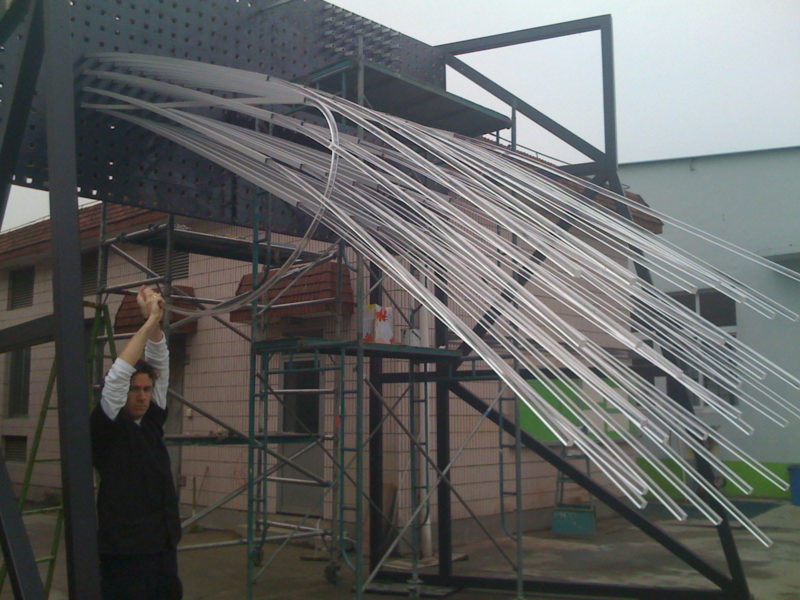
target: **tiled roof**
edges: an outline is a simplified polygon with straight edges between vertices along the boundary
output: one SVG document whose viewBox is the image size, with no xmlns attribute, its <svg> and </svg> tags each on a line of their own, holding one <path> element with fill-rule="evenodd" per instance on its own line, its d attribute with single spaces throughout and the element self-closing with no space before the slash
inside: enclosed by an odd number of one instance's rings
<svg viewBox="0 0 800 600">
<path fill-rule="evenodd" d="M 657 234 L 662 233 L 663 227 L 663 223 L 660 219 L 632 208 L 631 213 L 632 220 L 640 226 Z M 635 204 L 647 205 L 640 195 L 626 190 L 625 196 Z M 596 200 L 599 204 L 613 211 L 614 210 L 614 202 L 609 198 L 603 197 Z"/>
<path fill-rule="evenodd" d="M 50 219 L 41 221 L 0 234 L 0 262 L 31 255 L 50 253 L 50 242 L 51 236 Z M 168 214 L 125 205 L 108 203 L 106 225 L 108 234 L 113 234 L 138 225 L 146 225 L 166 218 Z M 83 247 L 86 240 L 99 241 L 101 204 L 98 203 L 81 208 L 79 212 L 80 239 Z"/>
<path fill-rule="evenodd" d="M 303 317 L 307 318 L 332 314 L 336 311 L 338 263 L 331 261 L 313 267 L 291 286 L 277 301 L 268 313 L 274 318 L 291 317 Z M 344 265 L 342 269 L 342 314 L 353 314 L 354 303 L 349 271 Z M 286 277 L 267 291 L 266 298 L 259 299 L 261 304 L 273 299 L 292 282 L 296 280 L 292 277 Z M 251 306 L 244 306 L 231 312 L 231 322 L 251 322 Z M 252 273 L 242 278 L 236 292 L 237 297 L 253 288 Z M 270 275 L 274 274 L 278 269 L 271 269 Z"/>
<path fill-rule="evenodd" d="M 658 234 L 662 233 L 663 227 L 663 223 L 657 218 L 633 208 L 631 211 L 631 219 L 638 225 L 654 233 Z M 612 211 L 616 212 L 613 199 L 606 196 L 596 196 L 592 201 Z M 642 205 L 644 207 L 648 206 L 640 194 L 629 191 L 625 191 L 625 197 L 633 203 Z M 585 188 L 577 182 L 561 179 L 558 183 L 571 189 L 576 192 L 582 193 Z"/>
<path fill-rule="evenodd" d="M 663 223 L 657 218 L 639 211 L 635 209 L 631 209 L 631 218 L 636 224 L 657 234 L 662 233 L 663 227 Z M 548 177 L 554 167 L 557 169 L 558 165 L 539 156 L 523 150 L 518 149 L 514 152 L 524 155 L 529 161 L 538 162 L 548 167 L 546 169 L 540 170 L 534 167 L 528 167 L 537 172 Z M 583 193 L 585 187 L 579 183 L 570 179 L 560 178 L 555 178 L 559 184 L 567 187 L 579 193 Z M 641 195 L 627 190 L 624 193 L 625 197 L 634 203 L 642 205 L 644 207 L 648 206 Z M 616 212 L 613 200 L 604 196 L 599 198 L 595 197 L 594 201 L 608 209 Z M 607 185 L 603 187 L 610 191 Z"/>
<path fill-rule="evenodd" d="M 115 316 L 114 325 L 114 334 L 134 333 L 140 328 L 144 321 L 138 306 L 135 295 L 131 294 L 127 294 L 123 298 L 122 302 Z M 191 333 L 197 331 L 197 319 L 176 329 L 171 330 L 170 333 Z M 173 300 L 175 307 L 191 309 L 196 308 L 196 304 L 190 301 Z M 172 286 L 178 289 L 190 296 L 194 297 L 194 288 L 189 286 L 180 285 Z M 180 317 L 176 314 L 171 321 L 175 321 Z"/>
</svg>

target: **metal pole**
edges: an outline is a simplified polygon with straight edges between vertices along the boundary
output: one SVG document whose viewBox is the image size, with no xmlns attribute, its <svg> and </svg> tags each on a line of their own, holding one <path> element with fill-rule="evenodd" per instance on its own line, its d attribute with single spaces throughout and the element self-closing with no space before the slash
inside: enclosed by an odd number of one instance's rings
<svg viewBox="0 0 800 600">
<path fill-rule="evenodd" d="M 369 396 L 369 404 L 368 429 L 371 435 L 368 445 L 369 455 L 369 496 L 371 501 L 369 521 L 370 525 L 370 570 L 374 569 L 384 543 L 383 534 L 385 523 L 383 512 L 383 407 L 380 396 L 383 390 L 382 382 L 383 368 L 383 362 L 381 358 L 373 356 L 370 360 L 369 367 L 369 379 L 377 389 L 370 389 Z M 370 303 L 381 304 L 382 300 L 382 286 L 373 284 L 381 280 L 381 273 L 374 267 L 370 265 Z"/>
<path fill-rule="evenodd" d="M 450 362 L 437 359 L 436 366 L 437 381 L 436 386 L 436 460 L 439 471 L 443 473 L 450 462 L 449 386 L 442 381 L 449 373 Z M 450 576 L 452 572 L 452 556 L 451 499 L 449 477 L 441 477 L 437 487 L 438 509 L 438 530 L 439 576 Z M 440 348 L 445 346 L 447 329 L 445 324 L 437 319 L 435 325 L 435 347 Z M 437 286 L 435 291 L 436 297 L 446 303 L 447 299 L 443 290 Z"/>
<path fill-rule="evenodd" d="M 250 354 L 250 373 L 248 419 L 248 443 L 247 520 L 247 589 L 246 596 L 247 600 L 252 600 L 255 571 L 255 516 L 256 486 L 261 484 L 256 481 L 256 448 L 254 442 L 256 434 L 257 378 L 258 358 L 251 343 Z M 253 214 L 253 229 L 252 286 L 256 285 L 258 280 L 259 260 L 258 250 L 260 206 L 256 202 Z M 254 298 L 251 307 L 251 339 L 254 343 L 258 332 L 257 325 L 258 298 Z M 264 442 L 266 444 L 266 431 Z"/>
<path fill-rule="evenodd" d="M 618 151 L 617 146 L 616 123 L 615 90 L 612 25 L 611 16 L 605 15 L 600 26 L 601 40 L 602 74 L 604 122 L 604 147 L 606 166 L 606 171 L 609 175 L 617 172 Z"/>
<path fill-rule="evenodd" d="M 514 443 L 515 461 L 515 472 L 516 546 L 517 600 L 524 600 L 524 548 L 522 506 L 522 457 L 520 400 L 515 397 L 514 402 L 515 444 Z"/>
<path fill-rule="evenodd" d="M 364 259 L 360 253 L 357 259 L 357 294 L 359 306 L 357 330 L 360 334 L 357 341 L 356 380 L 356 404 L 354 417 L 356 421 L 354 446 L 356 454 L 356 479 L 355 542 L 356 546 L 355 575 L 354 587 L 356 600 L 362 600 L 364 592 L 362 587 L 363 579 L 363 525 L 362 521 L 363 509 L 362 497 L 364 480 L 363 465 L 363 414 L 364 344 L 363 337 L 364 283 Z M 346 472 L 344 463 L 341 468 Z M 372 443 L 370 439 L 370 450 L 372 450 Z M 370 531 L 371 539 L 374 532 Z"/>
<path fill-rule="evenodd" d="M 415 372 L 414 366 L 409 362 L 409 419 L 408 430 L 410 439 L 409 448 L 410 508 L 412 516 L 419 512 L 417 508 L 421 499 L 419 495 L 420 488 L 418 484 L 419 468 L 417 459 L 419 438 L 419 429 L 417 421 L 418 417 L 416 409 L 416 384 L 414 376 Z M 412 567 L 409 582 L 409 598 L 420 598 L 419 560 L 420 556 L 420 527 L 421 521 L 420 517 L 412 517 L 411 532 L 412 536 L 411 551 Z"/>
<path fill-rule="evenodd" d="M 62 488 L 65 513 L 65 540 L 69 597 L 76 600 L 92 600 L 100 598 L 99 568 L 89 427 L 89 391 L 83 323 L 83 308 L 80 285 L 80 248 L 76 172 L 73 69 L 70 35 L 69 3 L 59 0 L 44 0 L 45 75 L 43 79 L 46 102 L 48 172 L 49 179 L 53 270 L 53 301 L 55 316 L 55 351 L 58 368 L 59 428 L 62 465 Z"/>
<path fill-rule="evenodd" d="M 516 151 L 517 147 L 517 110 L 516 101 L 514 101 L 511 107 L 512 110 L 511 115 L 511 149 Z"/>
<path fill-rule="evenodd" d="M 4 460 L 0 455 L 0 544 L 2 548 L 5 564 L 8 565 L 14 597 L 19 600 L 44 600 L 45 596 L 33 552 L 22 519 L 17 503 L 12 492 L 12 486 Z"/>
</svg>

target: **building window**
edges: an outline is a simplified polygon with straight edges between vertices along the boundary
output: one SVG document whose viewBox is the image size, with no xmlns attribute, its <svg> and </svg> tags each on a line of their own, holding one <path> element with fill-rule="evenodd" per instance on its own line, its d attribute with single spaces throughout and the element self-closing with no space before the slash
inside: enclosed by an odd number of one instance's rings
<svg viewBox="0 0 800 600">
<path fill-rule="evenodd" d="M 99 251 L 95 249 L 82 254 L 81 259 L 81 292 L 82 296 L 95 295 L 97 291 L 99 260 Z M 105 287 L 106 283 L 106 273 L 103 273 L 103 279 L 100 283 L 101 287 Z"/>
<path fill-rule="evenodd" d="M 670 296 L 691 310 L 695 312 L 733 337 L 736 337 L 736 328 L 737 322 L 735 301 L 720 292 L 710 289 L 704 289 L 695 294 L 684 292 L 670 293 Z M 691 369 L 686 373 L 713 393 L 733 405 L 737 404 L 736 395 L 723 388 L 717 383 Z M 701 410 L 705 408 L 704 402 L 693 394 L 689 394 L 696 409 Z M 727 354 L 730 359 L 735 358 L 735 349 L 731 346 Z"/>
<path fill-rule="evenodd" d="M 9 272 L 9 281 L 8 310 L 32 306 L 33 302 L 34 274 L 35 275 L 34 267 L 32 266 L 13 270 Z"/>
<path fill-rule="evenodd" d="M 189 253 L 184 251 L 173 250 L 172 255 L 172 281 L 189 277 Z M 149 251 L 148 266 L 151 270 L 162 276 L 166 274 L 166 249 L 157 247 L 151 247 Z"/>
<path fill-rule="evenodd" d="M 10 359 L 8 363 L 9 394 L 7 412 L 8 417 L 20 417 L 27 416 L 29 408 L 30 374 L 31 363 L 30 356 L 30 347 L 27 347 L 9 352 Z"/>
<path fill-rule="evenodd" d="M 6 462 L 25 462 L 27 458 L 27 436 L 9 435 L 2 436 L 3 454 Z"/>
</svg>

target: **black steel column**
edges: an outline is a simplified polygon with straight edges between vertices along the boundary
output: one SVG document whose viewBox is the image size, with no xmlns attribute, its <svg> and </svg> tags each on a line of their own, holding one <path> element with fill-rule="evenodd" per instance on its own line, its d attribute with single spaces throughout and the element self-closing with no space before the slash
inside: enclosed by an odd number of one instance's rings
<svg viewBox="0 0 800 600">
<path fill-rule="evenodd" d="M 382 398 L 383 388 L 382 376 L 383 372 L 383 360 L 374 356 L 370 358 L 369 371 L 369 379 L 372 383 L 369 394 L 369 415 L 368 419 L 369 443 L 369 485 L 370 505 L 369 512 L 370 534 L 370 571 L 374 570 L 377 566 L 387 545 L 385 534 L 387 530 L 385 518 L 383 514 L 383 432 L 382 428 L 383 408 Z M 369 269 L 370 277 L 369 283 L 370 287 L 369 299 L 370 303 L 381 304 L 382 300 L 382 288 L 380 282 L 381 272 L 372 264 Z"/>
<path fill-rule="evenodd" d="M 617 173 L 618 165 L 618 156 L 616 126 L 615 85 L 613 50 L 613 37 L 611 16 L 607 15 L 602 18 L 600 27 L 601 39 L 602 77 L 604 124 L 604 142 L 605 164 L 606 171 L 609 175 Z"/>
<path fill-rule="evenodd" d="M 445 472 L 450 462 L 450 393 L 449 386 L 444 382 L 445 378 L 449 373 L 450 361 L 438 360 L 436 364 L 436 458 L 437 466 L 440 472 Z M 438 516 L 437 523 L 439 566 L 439 576 L 450 576 L 452 572 L 452 530 L 451 493 L 448 474 L 439 481 L 437 488 L 437 508 Z M 447 326 L 437 318 L 435 326 L 435 347 L 440 348 L 446 345 Z M 443 302 L 447 304 L 447 298 L 443 291 L 437 287 L 435 291 L 436 297 Z"/>
<path fill-rule="evenodd" d="M 8 37 L 15 33 L 22 36 L 24 46 L 16 63 L 6 65 L 7 70 L 4 74 L 4 83 L 6 94 L 10 96 L 2 108 L 0 120 L 0 226 L 3 221 L 11 185 L 11 178 L 15 170 L 42 60 L 43 48 L 43 31 L 40 1 L 36 0 L 27 3 L 17 2 L 4 14 L 0 23 L 0 43 L 4 44 Z"/>
<path fill-rule="evenodd" d="M 19 600 L 43 600 L 45 595 L 33 552 L 12 490 L 12 486 L 4 460 L 0 455 L 0 545 L 8 572 L 10 576 L 14 597 Z"/>
<path fill-rule="evenodd" d="M 65 512 L 65 537 L 69 598 L 76 600 L 94 600 L 100 598 L 99 574 L 89 429 L 89 391 L 83 323 L 83 309 L 80 285 L 80 246 L 77 199 L 73 73 L 70 37 L 69 3 L 62 0 L 44 0 L 45 64 L 44 88 L 46 100 L 47 145 L 53 268 L 53 300 L 55 316 L 55 345 L 56 349 L 63 504 Z"/>
</svg>

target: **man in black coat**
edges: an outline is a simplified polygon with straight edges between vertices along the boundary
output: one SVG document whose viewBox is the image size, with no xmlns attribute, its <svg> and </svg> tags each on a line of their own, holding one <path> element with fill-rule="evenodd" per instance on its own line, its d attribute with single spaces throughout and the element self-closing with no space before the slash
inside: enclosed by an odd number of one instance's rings
<svg viewBox="0 0 800 600">
<path fill-rule="evenodd" d="M 176 547 L 181 535 L 177 496 L 171 473 L 169 457 L 163 441 L 163 426 L 167 416 L 167 391 L 169 380 L 169 354 L 161 325 L 164 301 L 156 291 L 143 285 L 136 297 L 145 322 L 125 346 L 106 376 L 100 402 L 91 415 L 93 462 L 101 477 L 97 501 L 99 524 L 98 543 L 100 555 L 102 592 L 104 600 L 181 600 L 182 586 L 177 571 Z"/>
</svg>

